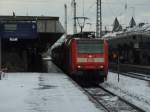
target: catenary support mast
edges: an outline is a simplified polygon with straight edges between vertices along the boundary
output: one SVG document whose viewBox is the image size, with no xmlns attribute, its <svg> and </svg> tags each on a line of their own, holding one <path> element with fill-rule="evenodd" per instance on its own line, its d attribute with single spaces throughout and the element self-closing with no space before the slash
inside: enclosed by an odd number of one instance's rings
<svg viewBox="0 0 150 112">
<path fill-rule="evenodd" d="M 77 33 L 77 29 L 76 18 L 76 1 L 74 0 L 72 1 L 73 13 L 73 20 L 74 18 L 73 25 L 73 33 L 76 34 Z"/>
<path fill-rule="evenodd" d="M 101 4 L 101 0 L 97 0 L 97 12 L 96 25 L 96 36 L 97 38 L 101 38 L 102 36 L 102 11 Z"/>
<path fill-rule="evenodd" d="M 67 5 L 66 4 L 64 5 L 65 11 L 65 24 L 64 22 L 65 28 L 65 35 L 67 35 Z"/>
</svg>

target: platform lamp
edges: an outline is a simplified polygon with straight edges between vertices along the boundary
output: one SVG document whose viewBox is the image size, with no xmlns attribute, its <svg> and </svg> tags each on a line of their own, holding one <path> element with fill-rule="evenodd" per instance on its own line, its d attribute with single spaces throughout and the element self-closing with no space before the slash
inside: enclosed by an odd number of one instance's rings
<svg viewBox="0 0 150 112">
<path fill-rule="evenodd" d="M 85 25 L 85 21 L 89 18 L 85 17 L 76 17 L 76 19 L 78 23 L 81 30 L 81 34 L 83 31 L 83 29 Z"/>
</svg>

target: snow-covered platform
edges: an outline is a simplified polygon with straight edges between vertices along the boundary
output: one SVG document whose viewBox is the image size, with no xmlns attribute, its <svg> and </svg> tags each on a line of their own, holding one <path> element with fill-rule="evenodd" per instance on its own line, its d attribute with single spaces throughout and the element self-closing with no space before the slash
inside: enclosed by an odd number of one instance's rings
<svg viewBox="0 0 150 112">
<path fill-rule="evenodd" d="M 96 108 L 95 104 L 89 100 L 88 96 L 85 95 L 83 91 L 70 80 L 70 78 L 64 74 L 50 62 L 49 65 L 51 73 L 6 73 L 4 78 L 0 81 L 0 112 L 102 112 L 100 109 Z"/>
</svg>

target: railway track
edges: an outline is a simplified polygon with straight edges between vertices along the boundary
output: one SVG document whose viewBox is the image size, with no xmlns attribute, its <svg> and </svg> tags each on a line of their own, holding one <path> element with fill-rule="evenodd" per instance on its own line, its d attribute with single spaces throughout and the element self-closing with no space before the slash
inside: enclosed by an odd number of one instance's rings
<svg viewBox="0 0 150 112">
<path fill-rule="evenodd" d="M 148 74 L 143 74 L 131 72 L 126 73 L 134 77 L 135 75 L 135 78 L 138 78 L 142 80 L 150 81 L 150 75 Z"/>
<path fill-rule="evenodd" d="M 122 72 L 132 72 L 144 74 L 150 74 L 150 66 L 138 65 L 124 64 L 120 64 L 119 66 L 119 70 Z M 118 69 L 118 65 L 116 64 L 109 64 L 109 69 L 113 71 L 117 71 Z"/>
<path fill-rule="evenodd" d="M 134 72 L 125 72 L 125 73 L 124 72 L 120 72 L 120 74 L 125 76 L 132 77 L 132 78 L 140 79 L 140 80 L 144 80 L 144 81 L 150 81 L 150 75 L 146 75 L 146 74 L 134 73 Z M 116 73 L 116 72 L 113 72 L 113 73 Z M 112 71 L 111 71 L 112 72 Z"/>
<path fill-rule="evenodd" d="M 100 86 L 92 88 L 84 88 L 85 92 L 93 98 L 97 103 L 103 107 L 105 112 L 145 112 L 145 111 L 138 107 L 125 100 L 111 92 Z"/>
</svg>

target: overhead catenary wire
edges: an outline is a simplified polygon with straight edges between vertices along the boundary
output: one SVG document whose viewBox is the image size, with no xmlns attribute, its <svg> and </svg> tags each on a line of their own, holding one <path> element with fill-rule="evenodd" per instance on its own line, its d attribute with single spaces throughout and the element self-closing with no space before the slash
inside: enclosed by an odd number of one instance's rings
<svg viewBox="0 0 150 112">
<path fill-rule="evenodd" d="M 110 6 L 108 6 L 109 10 L 115 19 L 116 16 L 114 12 L 113 11 L 113 10 L 109 4 L 106 4 Z"/>
<path fill-rule="evenodd" d="M 83 9 L 83 16 L 85 16 L 84 11 L 85 13 L 85 5 L 84 7 L 85 3 L 84 5 L 84 0 L 82 0 L 82 3 L 83 7 L 82 5 Z"/>
<path fill-rule="evenodd" d="M 148 6 L 146 7 L 150 6 L 150 3 L 131 3 L 127 5 L 134 6 L 145 6 L 143 7 Z M 121 2 L 123 3 L 113 2 L 108 2 L 106 1 L 101 3 L 105 4 L 116 5 L 124 5 L 126 3 Z"/>
<path fill-rule="evenodd" d="M 21 2 L 32 3 L 46 3 L 51 2 L 49 3 L 53 2 L 50 0 L 21 0 Z M 104 4 L 117 5 L 122 5 L 125 3 L 123 1 L 125 0 L 121 1 L 123 0 L 117 0 L 116 2 L 112 2 L 111 0 L 111 2 L 107 2 L 107 0 L 102 2 Z M 131 3 L 128 5 L 141 6 L 149 6 L 150 4 L 150 2 L 148 1 L 145 3 Z M 13 2 L 17 4 L 18 2 L 19 4 L 20 0 L 1 0 L 0 2 L 11 3 Z M 119 1 L 119 2 L 118 3 L 118 1 Z"/>
</svg>

